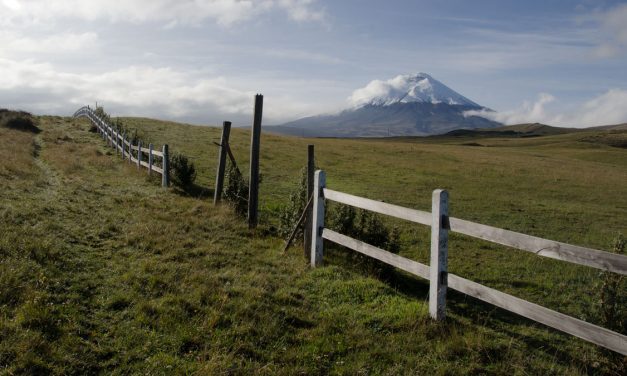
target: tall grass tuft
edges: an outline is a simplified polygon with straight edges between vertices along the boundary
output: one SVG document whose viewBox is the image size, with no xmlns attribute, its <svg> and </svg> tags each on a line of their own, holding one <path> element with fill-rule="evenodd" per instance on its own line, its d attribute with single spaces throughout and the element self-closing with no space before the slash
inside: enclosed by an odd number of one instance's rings
<svg viewBox="0 0 627 376">
<path fill-rule="evenodd" d="M 624 276 L 616 273 L 608 272 L 601 272 L 600 295 L 598 303 L 598 311 L 602 325 L 618 332 L 624 332 L 627 327 L 627 291 Z M 620 233 L 613 243 L 613 252 L 624 256 L 626 240 Z"/>
</svg>

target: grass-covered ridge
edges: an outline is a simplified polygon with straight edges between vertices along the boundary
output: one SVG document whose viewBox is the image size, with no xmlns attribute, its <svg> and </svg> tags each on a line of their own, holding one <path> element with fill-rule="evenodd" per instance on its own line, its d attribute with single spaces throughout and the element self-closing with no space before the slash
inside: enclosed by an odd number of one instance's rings
<svg viewBox="0 0 627 376">
<path fill-rule="evenodd" d="M 350 263 L 344 251 L 329 251 L 326 267 L 310 271 L 298 249 L 281 255 L 282 240 L 271 236 L 273 221 L 305 162 L 306 143 L 316 143 L 317 163 L 327 171 L 329 187 L 410 207 L 429 209 L 431 189 L 447 188 L 451 195 L 451 215 L 565 242 L 608 250 L 617 232 L 627 233 L 627 151 L 567 135 L 521 140 L 494 139 L 473 141 L 486 147 L 464 146 L 462 141 L 403 141 L 313 140 L 263 135 L 261 167 L 264 177 L 261 194 L 265 225 L 253 233 L 226 208 L 214 208 L 208 200 L 162 189 L 134 166 L 125 164 L 91 132 L 86 121 L 47 117 L 39 118 L 39 135 L 0 127 L 0 308 L 0 367 L 8 373 L 104 374 L 157 373 L 314 374 L 318 373 L 429 374 L 489 373 L 542 374 L 620 373 L 620 360 L 599 348 L 457 294 L 450 294 L 448 322 L 440 325 L 429 321 L 427 311 L 428 283 L 399 273 L 392 281 L 381 282 Z M 592 322 L 598 272 L 456 236 L 450 244 L 451 272 Z M 145 139 L 185 153 L 196 163 L 198 184 L 212 188 L 219 129 L 124 118 L 130 127 L 137 127 Z M 428 258 L 428 229 L 402 223 L 402 255 L 426 262 Z M 249 132 L 233 129 L 232 145 L 242 171 L 247 167 Z"/>
</svg>

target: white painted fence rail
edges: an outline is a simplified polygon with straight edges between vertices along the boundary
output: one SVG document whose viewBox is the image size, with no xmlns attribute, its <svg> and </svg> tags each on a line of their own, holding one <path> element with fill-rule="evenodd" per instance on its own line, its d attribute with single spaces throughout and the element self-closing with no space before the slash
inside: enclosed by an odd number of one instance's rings
<svg viewBox="0 0 627 376">
<path fill-rule="evenodd" d="M 456 232 L 547 257 L 596 268 L 625 275 L 627 271 L 627 256 L 562 243 L 449 217 L 448 212 L 448 194 L 442 190 L 434 190 L 431 213 L 402 207 L 331 190 L 326 188 L 326 177 L 324 171 L 319 170 L 315 172 L 314 187 L 311 254 L 311 265 L 315 267 L 323 264 L 323 238 L 430 281 L 430 294 L 429 298 L 430 314 L 434 319 L 443 319 L 445 314 L 446 290 L 450 288 L 488 303 L 627 356 L 627 336 L 563 314 L 449 273 L 447 265 L 448 251 L 448 232 Z M 431 266 L 422 264 L 341 234 L 324 227 L 325 199 L 425 225 L 431 226 Z"/>
<path fill-rule="evenodd" d="M 139 140 L 137 145 L 133 145 L 131 141 L 126 138 L 126 134 L 122 134 L 97 115 L 89 106 L 85 106 L 76 111 L 73 116 L 76 117 L 84 117 L 88 118 L 98 131 L 98 132 L 109 145 L 116 150 L 116 154 L 120 152 L 123 160 L 128 159 L 129 163 L 135 162 L 139 168 L 144 167 L 148 169 L 148 174 L 157 173 L 162 176 L 162 186 L 166 187 L 169 186 L 169 170 L 168 166 L 169 162 L 168 145 L 164 144 L 161 151 L 153 150 L 153 146 L 151 143 L 147 148 L 142 146 Z M 161 157 L 161 167 L 154 165 L 154 157 Z"/>
</svg>

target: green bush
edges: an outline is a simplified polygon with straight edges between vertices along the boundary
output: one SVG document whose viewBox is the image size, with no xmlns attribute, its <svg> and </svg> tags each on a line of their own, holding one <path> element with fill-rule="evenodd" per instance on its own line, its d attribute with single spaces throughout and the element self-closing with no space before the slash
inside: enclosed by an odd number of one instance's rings
<svg viewBox="0 0 627 376">
<path fill-rule="evenodd" d="M 172 183 L 177 186 L 185 189 L 190 187 L 194 182 L 196 178 L 196 170 L 193 162 L 190 161 L 188 157 L 180 153 L 174 153 L 170 158 L 170 174 Z"/>
<path fill-rule="evenodd" d="M 109 114 L 105 112 L 103 107 L 98 105 L 94 111 L 95 115 L 97 116 L 104 121 L 109 124 L 111 124 L 111 119 Z"/>
<path fill-rule="evenodd" d="M 389 229 L 381 220 L 377 214 L 350 206 L 341 204 L 337 204 L 329 207 L 328 214 L 328 227 L 335 231 L 359 240 L 392 253 L 397 254 L 400 250 L 400 231 L 396 227 Z M 384 279 L 389 279 L 393 274 L 393 267 L 374 259 L 351 250 L 347 255 L 354 265 L 358 265 L 363 270 Z"/>
<path fill-rule="evenodd" d="M 248 182 L 235 167 L 235 166 L 229 163 L 229 167 L 225 175 L 225 187 L 223 193 L 225 200 L 229 202 L 233 206 L 236 213 L 241 216 L 245 216 L 247 214 L 248 200 L 249 186 Z"/>
<path fill-rule="evenodd" d="M 278 230 L 280 236 L 287 238 L 295 227 L 303 212 L 307 202 L 307 168 L 302 168 L 300 174 L 300 179 L 297 185 L 293 189 L 290 194 L 288 203 L 279 209 L 279 226 Z M 302 225 L 297 231 L 295 238 L 298 239 L 302 239 L 303 231 Z"/>
</svg>

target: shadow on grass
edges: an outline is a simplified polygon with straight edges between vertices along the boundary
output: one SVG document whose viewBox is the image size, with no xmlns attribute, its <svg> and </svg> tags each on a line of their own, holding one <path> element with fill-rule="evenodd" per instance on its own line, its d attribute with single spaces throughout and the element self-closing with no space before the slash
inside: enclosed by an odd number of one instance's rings
<svg viewBox="0 0 627 376">
<path fill-rule="evenodd" d="M 191 184 L 184 188 L 180 187 L 174 186 L 174 192 L 181 196 L 188 197 L 192 197 L 201 199 L 214 198 L 214 189 L 213 189 L 195 184 Z"/>
<path fill-rule="evenodd" d="M 521 342 L 530 349 L 544 352 L 552 355 L 555 362 L 565 365 L 575 365 L 581 369 L 590 369 L 589 359 L 582 359 L 574 356 L 566 350 L 573 337 L 558 330 L 546 326 L 459 292 L 449 289 L 447 293 L 447 310 L 450 316 L 445 320 L 462 328 L 468 328 L 468 323 L 460 321 L 456 316 L 468 319 L 472 325 L 484 328 L 488 331 L 500 332 L 509 337 Z M 399 270 L 387 270 L 383 273 L 373 273 L 372 269 L 365 269 L 363 263 L 356 263 L 349 253 L 354 252 L 338 246 L 326 247 L 332 251 L 325 254 L 325 258 L 329 264 L 338 264 L 347 269 L 358 274 L 378 279 L 394 289 L 400 294 L 413 300 L 424 301 L 428 302 L 429 294 L 429 282 L 421 278 Z M 550 341 L 531 333 L 525 333 L 544 330 L 551 336 Z M 492 359 L 502 355 L 495 353 L 503 350 L 496 348 L 487 350 L 496 352 L 493 354 L 489 353 L 485 355 Z M 530 287 L 524 285 L 520 288 Z"/>
</svg>

